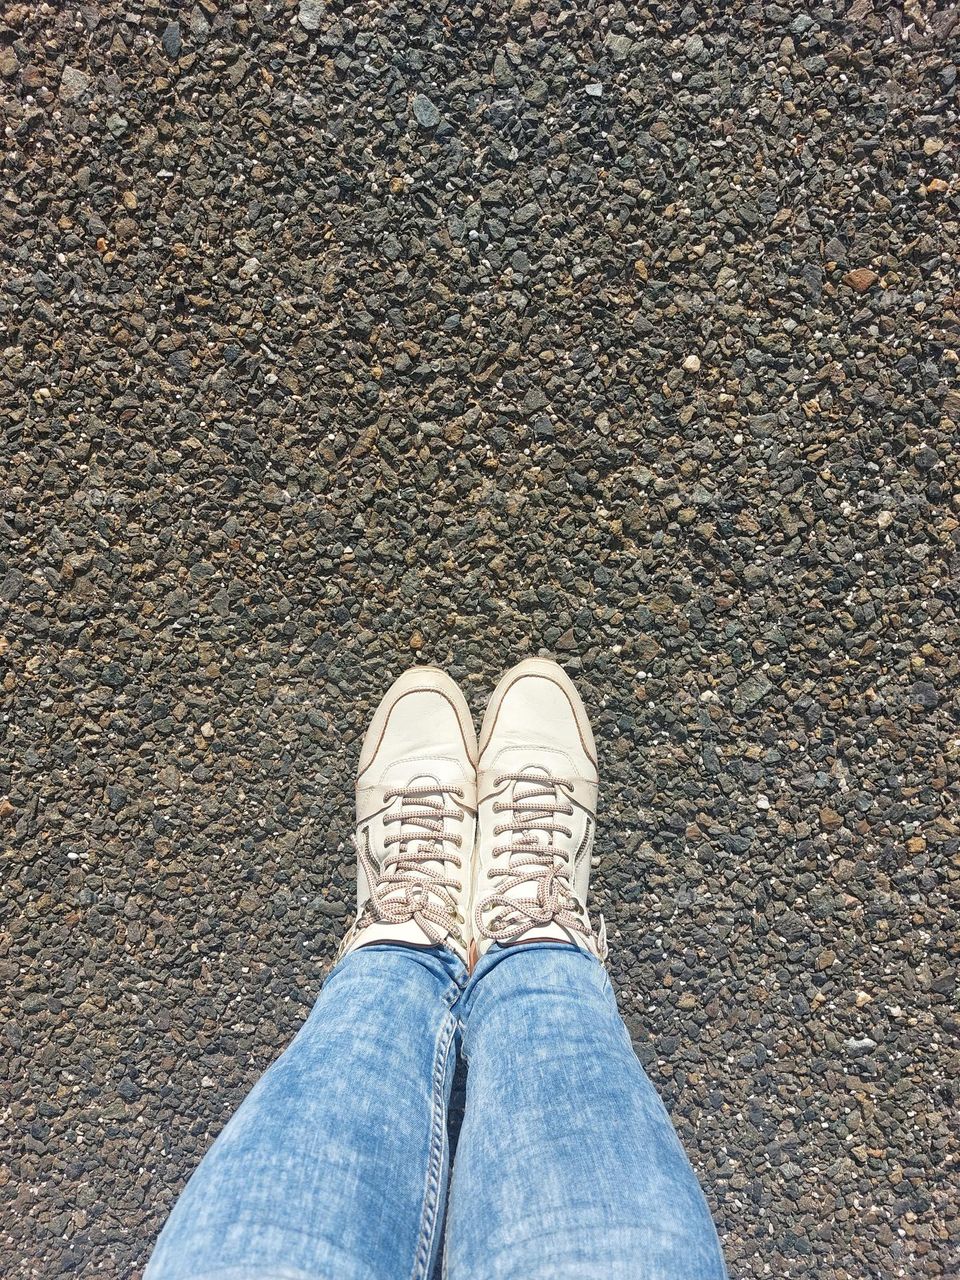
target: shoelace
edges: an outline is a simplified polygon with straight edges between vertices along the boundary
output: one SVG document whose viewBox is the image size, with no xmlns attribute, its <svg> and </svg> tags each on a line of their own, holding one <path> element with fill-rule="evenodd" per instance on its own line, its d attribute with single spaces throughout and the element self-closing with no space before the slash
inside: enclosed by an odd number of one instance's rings
<svg viewBox="0 0 960 1280">
<path fill-rule="evenodd" d="M 510 832 L 515 839 L 494 848 L 494 857 L 509 854 L 509 864 L 503 869 L 489 868 L 488 877 L 499 881 L 498 888 L 477 904 L 474 921 L 478 935 L 504 943 L 529 928 L 554 923 L 589 937 L 591 931 L 570 884 L 571 869 L 565 857 L 559 864 L 553 835 L 572 837 L 572 829 L 554 820 L 559 815 L 570 816 L 574 811 L 565 789 L 572 790 L 573 784 L 538 767 L 500 775 L 493 780 L 496 788 L 508 781 L 514 782 L 512 798 L 504 803 L 494 802 L 494 812 L 510 812 L 512 819 L 494 826 L 494 836 Z M 511 891 L 529 885 L 535 888 L 535 896 L 511 896 Z"/>
<path fill-rule="evenodd" d="M 372 891 L 355 929 L 373 921 L 398 925 L 413 921 L 436 943 L 442 943 L 449 934 L 462 943 L 463 935 L 460 927 L 464 922 L 455 895 L 462 890 L 462 883 L 453 873 L 461 869 L 461 858 L 446 846 L 461 847 L 462 835 L 446 831 L 447 820 L 464 821 L 464 808 L 445 803 L 447 796 L 463 799 L 463 789 L 432 783 L 395 789 L 384 796 L 385 802 L 400 798 L 398 811 L 383 817 L 384 826 L 399 824 L 400 830 L 384 837 L 384 849 L 398 845 L 396 853 L 387 852 L 379 868 L 361 842 L 354 838 L 359 860 Z M 432 867 L 428 863 L 440 863 L 441 867 Z"/>
</svg>

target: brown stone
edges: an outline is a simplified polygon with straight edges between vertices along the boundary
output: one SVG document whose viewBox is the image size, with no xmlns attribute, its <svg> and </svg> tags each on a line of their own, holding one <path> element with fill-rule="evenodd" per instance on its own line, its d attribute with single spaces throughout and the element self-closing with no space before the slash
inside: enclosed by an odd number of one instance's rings
<svg viewBox="0 0 960 1280">
<path fill-rule="evenodd" d="M 843 283 L 861 293 L 865 292 L 873 286 L 879 278 L 877 273 L 867 268 L 855 268 L 843 275 Z"/>
<path fill-rule="evenodd" d="M 824 807 L 820 809 L 819 816 L 821 825 L 824 829 L 832 831 L 837 829 L 843 825 L 843 817 L 830 807 Z"/>
</svg>

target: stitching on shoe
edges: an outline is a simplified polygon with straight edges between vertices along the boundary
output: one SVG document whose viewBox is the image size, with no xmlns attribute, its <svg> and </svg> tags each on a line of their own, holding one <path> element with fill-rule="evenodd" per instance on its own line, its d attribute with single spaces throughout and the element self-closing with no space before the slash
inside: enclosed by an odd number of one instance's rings
<svg viewBox="0 0 960 1280">
<path fill-rule="evenodd" d="M 458 767 L 462 766 L 462 761 L 456 757 L 432 753 L 402 756 L 403 763 L 412 765 L 422 763 L 440 762 L 454 765 Z M 389 760 L 384 763 L 383 768 L 376 782 L 366 786 L 383 786 L 383 775 L 396 764 L 396 760 Z M 472 762 L 467 759 L 471 769 L 467 771 L 461 771 L 466 782 L 471 782 L 475 776 L 475 769 Z M 356 790 L 361 791 L 368 788 L 361 787 L 358 776 Z M 363 772 L 368 773 L 373 763 Z"/>
</svg>

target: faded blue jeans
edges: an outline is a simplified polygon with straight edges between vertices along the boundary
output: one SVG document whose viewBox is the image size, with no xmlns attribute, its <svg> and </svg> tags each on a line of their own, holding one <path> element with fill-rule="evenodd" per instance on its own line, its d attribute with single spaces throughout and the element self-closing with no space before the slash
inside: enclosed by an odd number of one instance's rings
<svg viewBox="0 0 960 1280">
<path fill-rule="evenodd" d="M 206 1155 L 172 1211 L 145 1274 L 145 1280 L 429 1280 L 439 1249 L 449 1180 L 443 1263 L 446 1280 L 724 1280 L 726 1272 L 707 1205 L 667 1114 L 633 1051 L 603 967 L 571 945 L 544 943 L 489 950 L 470 978 L 458 958 L 443 949 L 376 945 L 349 953 L 332 972 L 300 1034 L 254 1088 Z M 468 1059 L 466 1109 L 451 1178 L 448 1169 L 447 1108 L 458 1046 Z"/>
</svg>

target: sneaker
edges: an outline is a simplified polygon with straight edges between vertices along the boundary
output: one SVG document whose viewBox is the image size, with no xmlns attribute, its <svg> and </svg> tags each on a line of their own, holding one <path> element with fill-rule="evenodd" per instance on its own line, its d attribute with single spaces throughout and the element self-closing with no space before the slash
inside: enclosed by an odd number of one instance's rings
<svg viewBox="0 0 960 1280">
<path fill-rule="evenodd" d="M 470 940 L 467 909 L 476 821 L 476 736 L 470 712 L 459 688 L 443 671 L 432 667 L 414 667 L 396 679 L 378 707 L 362 744 L 356 788 L 356 827 L 358 914 L 338 954 L 375 943 L 400 943 L 424 947 L 441 945 L 454 951 L 466 963 Z"/>
<path fill-rule="evenodd" d="M 494 941 L 504 945 L 536 941 L 568 941 L 604 960 L 607 953 L 603 918 L 596 933 L 585 910 L 596 821 L 598 778 L 595 743 L 584 706 L 571 680 L 555 662 L 527 658 L 504 675 L 489 702 L 482 725 L 478 771 L 478 811 L 479 833 L 473 921 L 477 953 L 482 955 Z"/>
</svg>

